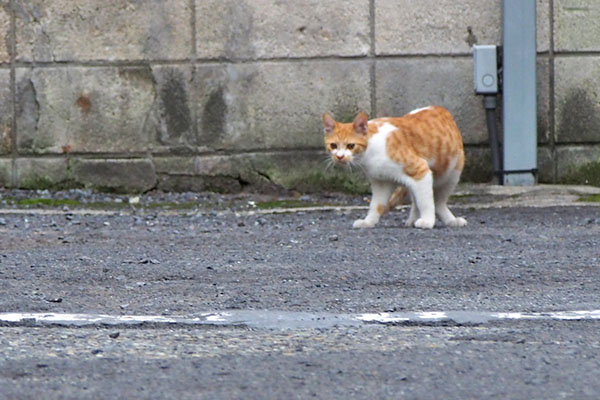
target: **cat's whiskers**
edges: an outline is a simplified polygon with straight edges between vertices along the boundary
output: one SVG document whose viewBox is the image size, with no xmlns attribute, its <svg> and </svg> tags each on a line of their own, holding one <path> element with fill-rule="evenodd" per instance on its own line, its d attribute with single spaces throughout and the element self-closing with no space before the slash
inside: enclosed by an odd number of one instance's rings
<svg viewBox="0 0 600 400">
<path fill-rule="evenodd" d="M 363 164 L 359 162 L 357 162 L 356 165 L 358 165 L 358 166 L 362 172 L 366 174 L 366 172 L 365 168 Z"/>
<path fill-rule="evenodd" d="M 327 156 L 323 161 L 325 164 L 325 171 L 328 172 L 335 164 L 333 160 L 330 156 Z"/>
<path fill-rule="evenodd" d="M 329 160 L 326 166 L 325 171 L 329 171 L 335 167 L 335 162 L 334 164 L 333 160 Z"/>
<path fill-rule="evenodd" d="M 364 166 L 355 158 L 357 157 L 353 157 L 348 164 L 349 167 L 352 172 L 352 166 L 358 166 L 358 167 L 361 171 L 365 172 Z"/>
</svg>

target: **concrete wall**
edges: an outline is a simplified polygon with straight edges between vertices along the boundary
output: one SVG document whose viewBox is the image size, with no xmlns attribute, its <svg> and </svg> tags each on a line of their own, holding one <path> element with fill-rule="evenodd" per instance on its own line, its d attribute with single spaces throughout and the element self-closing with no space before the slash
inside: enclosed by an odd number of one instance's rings
<svg viewBox="0 0 600 400">
<path fill-rule="evenodd" d="M 338 169 L 325 171 L 320 116 L 326 110 L 347 121 L 361 108 L 373 116 L 400 115 L 412 109 L 434 103 L 451 109 L 464 135 L 468 158 L 464 180 L 487 181 L 490 168 L 484 113 L 480 98 L 472 93 L 471 45 L 501 43 L 501 0 L 102 0 L 0 0 L 0 187 L 43 187 L 80 186 L 116 190 L 239 190 L 249 185 L 262 190 L 277 186 L 300 190 L 364 190 L 363 178 Z M 538 123 L 540 180 L 546 182 L 576 181 L 600 184 L 600 6 L 598 0 L 538 0 Z"/>
</svg>

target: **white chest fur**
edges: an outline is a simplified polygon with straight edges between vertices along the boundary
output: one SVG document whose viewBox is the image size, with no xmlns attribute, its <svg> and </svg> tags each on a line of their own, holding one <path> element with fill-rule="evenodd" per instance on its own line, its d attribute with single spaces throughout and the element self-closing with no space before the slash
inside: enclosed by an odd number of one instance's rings
<svg viewBox="0 0 600 400">
<path fill-rule="evenodd" d="M 372 179 L 390 181 L 401 181 L 404 174 L 402 165 L 390 159 L 387 154 L 386 145 L 387 139 L 392 132 L 398 128 L 389 123 L 385 123 L 379 127 L 379 130 L 368 140 L 367 149 L 361 156 L 359 160 L 369 178 Z"/>
</svg>

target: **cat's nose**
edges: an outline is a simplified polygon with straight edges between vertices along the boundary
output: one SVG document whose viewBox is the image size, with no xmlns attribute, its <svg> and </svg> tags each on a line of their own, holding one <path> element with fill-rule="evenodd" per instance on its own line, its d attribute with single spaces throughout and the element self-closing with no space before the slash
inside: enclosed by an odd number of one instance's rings
<svg viewBox="0 0 600 400">
<path fill-rule="evenodd" d="M 342 154 L 336 154 L 336 158 L 339 160 L 342 160 L 344 157 L 344 155 Z"/>
</svg>

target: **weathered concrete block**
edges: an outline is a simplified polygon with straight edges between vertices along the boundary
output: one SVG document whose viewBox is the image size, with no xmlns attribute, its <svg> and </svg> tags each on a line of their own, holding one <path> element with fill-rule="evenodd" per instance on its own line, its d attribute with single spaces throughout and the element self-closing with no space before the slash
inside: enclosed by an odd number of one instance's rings
<svg viewBox="0 0 600 400">
<path fill-rule="evenodd" d="M 10 70 L 0 70 L 0 154 L 7 154 L 11 152 L 12 148 L 12 116 L 13 112 L 12 99 L 10 87 Z"/>
<path fill-rule="evenodd" d="M 151 68 L 137 67 L 101 67 L 91 68 L 79 67 L 63 68 L 19 69 L 17 73 L 17 118 L 19 151 L 25 153 L 98 152 L 130 153 L 150 150 L 160 152 L 182 149 L 202 151 L 207 147 L 197 145 L 197 138 L 194 134 L 192 111 L 192 68 L 185 66 L 160 66 Z"/>
<path fill-rule="evenodd" d="M 554 0 L 554 45 L 555 51 L 596 51 L 600 50 L 600 3 L 596 0 Z"/>
<path fill-rule="evenodd" d="M 557 150 L 557 156 L 556 160 L 557 168 L 557 180 L 559 183 L 582 184 L 600 186 L 600 145 L 594 146 L 573 146 L 559 147 Z"/>
<path fill-rule="evenodd" d="M 160 174 L 158 177 L 157 189 L 166 192 L 205 192 L 228 193 L 237 193 L 243 190 L 244 186 L 235 178 L 227 176 L 197 176 Z"/>
<path fill-rule="evenodd" d="M 165 157 L 156 157 L 153 159 L 155 168 L 157 174 L 184 175 L 197 175 L 196 166 L 196 156 L 167 156 Z"/>
<path fill-rule="evenodd" d="M 324 191 L 341 191 L 359 193 L 367 193 L 368 185 L 363 175 L 357 171 L 353 173 L 341 167 L 327 167 L 324 151 L 299 151 L 294 152 L 253 153 L 230 156 L 170 157 L 155 159 L 156 167 L 159 178 L 158 188 L 162 190 L 199 190 L 197 191 L 214 190 L 222 192 L 236 192 L 241 190 L 274 191 L 283 189 L 307 192 Z"/>
<path fill-rule="evenodd" d="M 147 159 L 73 159 L 70 165 L 69 176 L 76 184 L 95 189 L 120 192 L 145 192 L 155 187 L 157 183 L 157 177 L 154 166 L 151 160 Z"/>
<path fill-rule="evenodd" d="M 238 192 L 251 181 L 244 181 L 240 176 L 253 173 L 244 155 L 234 155 L 228 156 L 214 155 L 212 156 L 190 157 L 159 157 L 154 159 L 156 171 L 159 177 L 158 189 L 166 191 L 177 191 L 188 190 L 197 191 Z"/>
<path fill-rule="evenodd" d="M 13 161 L 10 159 L 0 159 L 0 187 L 12 187 L 13 185 L 12 175 L 13 169 Z"/>
<path fill-rule="evenodd" d="M 453 114 L 466 144 L 480 144 L 488 142 L 488 135 L 485 112 L 483 105 L 483 97 L 475 94 L 473 88 L 472 62 L 470 58 L 437 59 L 433 58 L 419 59 L 385 60 L 376 61 L 376 100 L 378 116 L 400 116 L 414 109 L 433 104 L 444 106 Z M 549 96 L 548 61 L 541 57 L 538 61 L 538 137 L 541 142 L 547 142 L 549 129 Z M 497 117 L 501 117 L 501 98 L 498 98 Z"/>
<path fill-rule="evenodd" d="M 324 111 L 331 111 L 340 119 L 351 119 L 359 109 L 370 111 L 369 67 L 366 61 L 312 61 L 307 62 L 248 64 L 221 66 L 200 65 L 197 70 L 198 92 L 197 114 L 199 135 L 198 143 L 216 149 L 254 150 L 258 149 L 321 147 L 323 142 L 321 116 Z"/>
<path fill-rule="evenodd" d="M 569 57 L 569 58 L 555 58 L 555 101 L 556 141 L 573 143 L 580 142 L 600 142 L 600 87 L 597 82 L 600 75 L 600 57 Z"/>
<path fill-rule="evenodd" d="M 261 184 L 271 183 L 289 190 L 296 190 L 302 192 L 334 192 L 369 193 L 369 185 L 363 174 L 357 170 L 353 172 L 346 168 L 337 166 L 327 167 L 325 150 L 321 151 L 312 151 L 287 153 L 253 154 L 250 160 L 253 170 L 266 181 L 260 181 Z"/>
<path fill-rule="evenodd" d="M 68 185 L 68 176 L 67 172 L 68 162 L 66 158 L 20 158 L 16 160 L 16 187 L 29 189 L 60 188 Z"/>
<path fill-rule="evenodd" d="M 9 37 L 10 39 L 10 5 L 8 0 L 0 0 L 0 39 L 0 59 L 0 63 L 6 63 L 10 62 Z"/>
<path fill-rule="evenodd" d="M 190 58 L 192 53 L 192 31 L 190 1 L 186 0 L 176 0 L 164 1 L 80 0 L 76 2 L 69 0 L 30 0 L 16 2 L 17 59 L 21 61 L 64 61 L 115 60 L 182 59 Z"/>
<path fill-rule="evenodd" d="M 220 174 L 230 176 L 240 177 L 243 172 L 241 167 L 250 167 L 246 161 L 248 156 L 242 155 L 205 155 L 203 156 L 183 156 L 155 157 L 154 161 L 156 172 L 174 175 L 186 175 L 191 176 L 200 175 L 215 176 Z"/>
<path fill-rule="evenodd" d="M 418 1 L 404 0 L 377 0 L 375 8 L 376 17 L 375 28 L 376 51 L 377 55 L 404 54 L 470 54 L 473 44 L 501 44 L 502 0 L 489 1 L 471 0 L 422 0 Z M 549 0 L 537 0 L 537 51 L 549 51 Z"/>
<path fill-rule="evenodd" d="M 197 55 L 201 58 L 249 59 L 295 57 L 328 56 L 351 56 L 366 55 L 370 48 L 369 2 L 362 0 L 345 1 L 339 0 L 322 1 L 318 0 L 283 1 L 275 0 L 254 0 L 250 1 L 228 0 L 196 0 Z"/>
<path fill-rule="evenodd" d="M 18 148 L 21 153 L 115 152 L 122 153 L 143 151 L 147 149 L 148 139 L 144 129 L 146 117 L 150 112 L 155 98 L 154 80 L 151 71 L 145 68 L 90 68 L 72 67 L 70 68 L 21 69 L 17 70 L 17 91 L 18 103 L 17 108 Z"/>
</svg>

